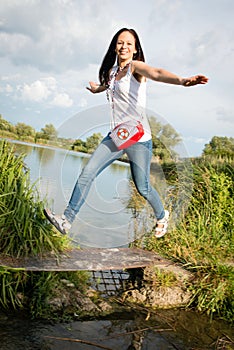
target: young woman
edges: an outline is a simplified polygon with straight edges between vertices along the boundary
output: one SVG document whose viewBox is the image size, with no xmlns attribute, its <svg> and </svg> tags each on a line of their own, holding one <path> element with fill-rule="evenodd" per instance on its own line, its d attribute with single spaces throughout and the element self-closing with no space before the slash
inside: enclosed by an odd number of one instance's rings
<svg viewBox="0 0 234 350">
<path fill-rule="evenodd" d="M 100 83 L 90 82 L 87 88 L 91 93 L 100 93 L 106 91 L 111 108 L 111 131 L 115 127 L 122 123 L 130 120 L 140 122 L 143 127 L 144 133 L 138 141 L 128 147 L 119 150 L 111 137 L 110 133 L 105 137 L 97 148 L 82 171 L 76 183 L 68 205 L 62 216 L 54 215 L 49 209 L 45 209 L 45 215 L 54 226 L 63 234 L 67 234 L 75 218 L 86 198 L 92 183 L 96 176 L 102 172 L 106 167 L 126 153 L 129 159 L 131 172 L 134 183 L 138 191 L 151 205 L 155 214 L 156 222 L 156 227 L 154 232 L 156 237 L 161 237 L 166 233 L 169 219 L 169 212 L 165 210 L 157 191 L 151 186 L 149 178 L 150 174 L 150 166 L 152 151 L 152 141 L 150 127 L 146 116 L 144 112 L 146 103 L 146 80 L 149 79 L 155 81 L 188 87 L 198 84 L 207 84 L 208 78 L 202 75 L 198 75 L 187 78 L 183 78 L 176 75 L 163 69 L 149 66 L 145 62 L 143 51 L 137 33 L 132 29 L 123 28 L 114 35 L 100 68 L 99 75 Z"/>
</svg>

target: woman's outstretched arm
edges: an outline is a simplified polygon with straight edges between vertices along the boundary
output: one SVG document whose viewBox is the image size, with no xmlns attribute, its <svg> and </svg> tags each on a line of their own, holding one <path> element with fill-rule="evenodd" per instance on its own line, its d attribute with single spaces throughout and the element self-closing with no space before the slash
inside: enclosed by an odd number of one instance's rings
<svg viewBox="0 0 234 350">
<path fill-rule="evenodd" d="M 133 61 L 132 64 L 132 71 L 133 75 L 135 73 L 145 77 L 146 78 L 156 81 L 172 84 L 178 85 L 182 85 L 187 87 L 189 86 L 193 86 L 199 84 L 205 84 L 208 82 L 208 78 L 206 76 L 202 75 L 196 75 L 191 77 L 185 78 L 183 78 L 179 76 L 164 69 L 160 68 L 153 67 L 148 65 L 143 62 L 139 61 Z"/>
</svg>

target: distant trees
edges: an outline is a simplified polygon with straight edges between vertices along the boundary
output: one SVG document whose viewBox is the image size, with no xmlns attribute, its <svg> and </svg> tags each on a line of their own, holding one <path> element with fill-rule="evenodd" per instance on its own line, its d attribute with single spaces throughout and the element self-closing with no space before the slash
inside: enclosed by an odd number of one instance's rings
<svg viewBox="0 0 234 350">
<path fill-rule="evenodd" d="M 86 142 L 80 139 L 76 139 L 78 140 L 75 140 L 71 147 L 71 148 L 73 151 L 82 152 L 86 153 L 87 151 L 86 146 Z"/>
<path fill-rule="evenodd" d="M 53 125 L 54 124 L 46 124 L 44 128 L 41 128 L 41 131 L 36 133 L 36 139 L 52 140 L 56 140 L 58 136 L 58 135 L 57 131 Z"/>
<path fill-rule="evenodd" d="M 13 125 L 2 117 L 0 113 L 0 136 L 5 137 L 11 137 L 25 141 L 47 143 L 51 143 L 60 147 L 73 149 L 71 150 L 87 153 L 92 153 L 101 141 L 103 137 L 101 133 L 95 133 L 87 138 L 86 141 L 79 139 L 74 141 L 70 139 L 58 138 L 58 134 L 56 129 L 53 124 L 47 124 L 38 132 L 31 126 L 21 122 L 19 122 L 15 125 Z M 152 132 L 153 155 L 157 160 L 166 162 L 176 159 L 177 154 L 173 148 L 181 142 L 181 137 L 170 124 L 163 124 L 154 117 L 149 117 L 149 120 Z M 209 159 L 234 160 L 234 137 L 226 137 L 214 136 L 207 145 L 206 143 L 201 157 Z"/>
<path fill-rule="evenodd" d="M 214 136 L 209 143 L 205 145 L 202 155 L 204 157 L 206 157 L 218 159 L 226 159 L 233 160 L 234 158 L 234 138 L 230 137 L 224 137 Z"/>
<path fill-rule="evenodd" d="M 86 141 L 84 141 L 80 139 L 75 140 L 71 148 L 76 151 L 80 152 L 91 153 L 95 150 L 103 138 L 102 134 L 100 133 L 94 133 L 94 134 L 87 138 Z"/>
<path fill-rule="evenodd" d="M 37 132 L 36 131 L 33 127 L 22 122 L 19 122 L 15 125 L 13 125 L 2 117 L 1 113 L 0 116 L 0 129 L 2 136 L 6 135 L 6 133 L 10 133 L 14 138 L 26 141 L 38 142 L 39 140 L 56 141 L 58 137 L 57 132 L 57 131 L 53 125 L 54 124 L 46 124 L 44 128 L 41 128 L 41 131 Z"/>
<path fill-rule="evenodd" d="M 181 138 L 180 136 L 170 124 L 163 124 L 155 118 L 153 117 L 149 117 L 150 126 L 152 131 L 153 154 L 156 157 L 161 160 L 166 161 L 172 160 L 177 154 L 173 149 L 175 146 L 181 142 Z"/>
<path fill-rule="evenodd" d="M 100 133 L 94 133 L 94 134 L 87 138 L 86 143 L 86 147 L 90 150 L 88 151 L 93 152 L 97 147 L 103 138 L 102 134 Z"/>
<path fill-rule="evenodd" d="M 15 128 L 11 123 L 4 119 L 3 118 L 1 114 L 0 115 L 0 130 L 2 130 L 10 132 L 15 132 Z"/>
<path fill-rule="evenodd" d="M 23 139 L 29 137 L 30 137 L 34 138 L 36 133 L 35 129 L 32 127 L 24 123 L 23 123 L 20 122 L 15 125 L 15 133 L 18 135 L 19 139 Z"/>
<path fill-rule="evenodd" d="M 11 133 L 13 138 L 15 138 L 26 141 L 55 144 L 61 147 L 69 148 L 76 151 L 87 153 L 92 153 L 101 141 L 103 137 L 101 133 L 95 133 L 87 138 L 85 141 L 80 139 L 74 140 L 58 138 L 58 134 L 53 124 L 47 124 L 38 132 L 31 126 L 21 122 L 18 123 L 14 126 L 0 115 L 0 131 L 3 136 L 7 133 Z M 170 124 L 163 124 L 153 117 L 149 118 L 152 131 L 153 151 L 153 156 L 159 160 L 167 161 L 175 158 L 176 153 L 173 149 L 181 140 L 179 135 Z"/>
</svg>

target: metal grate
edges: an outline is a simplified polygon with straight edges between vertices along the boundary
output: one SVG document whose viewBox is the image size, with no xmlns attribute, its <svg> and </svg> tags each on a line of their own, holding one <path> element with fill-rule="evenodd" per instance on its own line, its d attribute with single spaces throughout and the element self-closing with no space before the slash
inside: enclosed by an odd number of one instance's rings
<svg viewBox="0 0 234 350">
<path fill-rule="evenodd" d="M 112 296 L 122 292 L 125 288 L 125 285 L 129 277 L 129 275 L 127 272 L 119 270 L 109 270 L 107 271 L 92 271 L 92 287 L 98 291 L 103 296 Z"/>
</svg>

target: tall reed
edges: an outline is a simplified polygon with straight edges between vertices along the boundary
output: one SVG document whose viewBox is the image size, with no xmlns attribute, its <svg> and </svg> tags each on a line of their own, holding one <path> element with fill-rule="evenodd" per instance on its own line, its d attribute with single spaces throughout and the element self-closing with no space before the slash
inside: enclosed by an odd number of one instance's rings
<svg viewBox="0 0 234 350">
<path fill-rule="evenodd" d="M 59 235 L 55 234 L 49 223 L 45 219 L 43 212 L 45 202 L 40 199 L 36 187 L 30 183 L 30 174 L 24 163 L 24 155 L 16 156 L 12 148 L 5 141 L 1 141 L 0 144 L 0 253 L 16 256 L 26 256 L 30 254 L 37 255 L 47 251 L 59 252 L 63 245 L 63 241 Z"/>
<path fill-rule="evenodd" d="M 63 248 L 68 246 L 68 240 L 55 232 L 45 218 L 43 212 L 45 202 L 40 199 L 36 187 L 30 183 L 30 174 L 24 163 L 24 155 L 16 156 L 12 147 L 6 141 L 0 141 L 0 254 L 5 257 L 22 257 L 38 255 L 51 252 L 56 256 Z M 28 273 L 22 269 L 13 269 L 3 265 L 0 269 L 0 306 L 7 308 L 13 307 L 14 308 L 31 306 L 32 301 L 38 300 L 38 291 L 43 290 L 50 294 L 49 281 L 59 280 L 59 274 L 54 273 L 54 278 L 49 278 L 51 275 L 47 272 L 43 273 L 39 283 L 32 284 L 31 281 L 35 281 L 38 274 Z M 43 302 L 34 303 L 34 313 L 38 313 L 40 308 L 43 308 Z M 28 294 L 29 298 L 25 298 Z"/>
<path fill-rule="evenodd" d="M 152 233 L 147 234 L 143 244 L 147 249 L 154 250 L 175 261 L 180 262 L 187 268 L 194 272 L 195 279 L 190 287 L 193 292 L 193 297 L 189 305 L 195 305 L 199 310 L 204 311 L 211 315 L 216 314 L 229 320 L 233 320 L 234 314 L 234 229 L 233 231 L 234 223 L 234 189 L 233 184 L 234 176 L 234 172 L 232 164 L 216 163 L 212 165 L 204 161 L 196 161 L 193 167 L 193 189 L 188 203 L 186 203 L 186 208 L 180 207 L 183 214 L 179 222 L 171 226 L 167 234 L 161 239 L 156 239 Z M 185 180 L 179 183 L 173 175 L 172 190 L 170 194 L 170 203 L 166 201 L 165 205 L 170 204 L 173 213 L 173 206 L 176 206 L 178 192 L 183 191 L 178 187 L 182 184 L 186 183 L 186 171 L 184 174 Z M 188 181 L 191 181 L 190 174 Z"/>
</svg>

